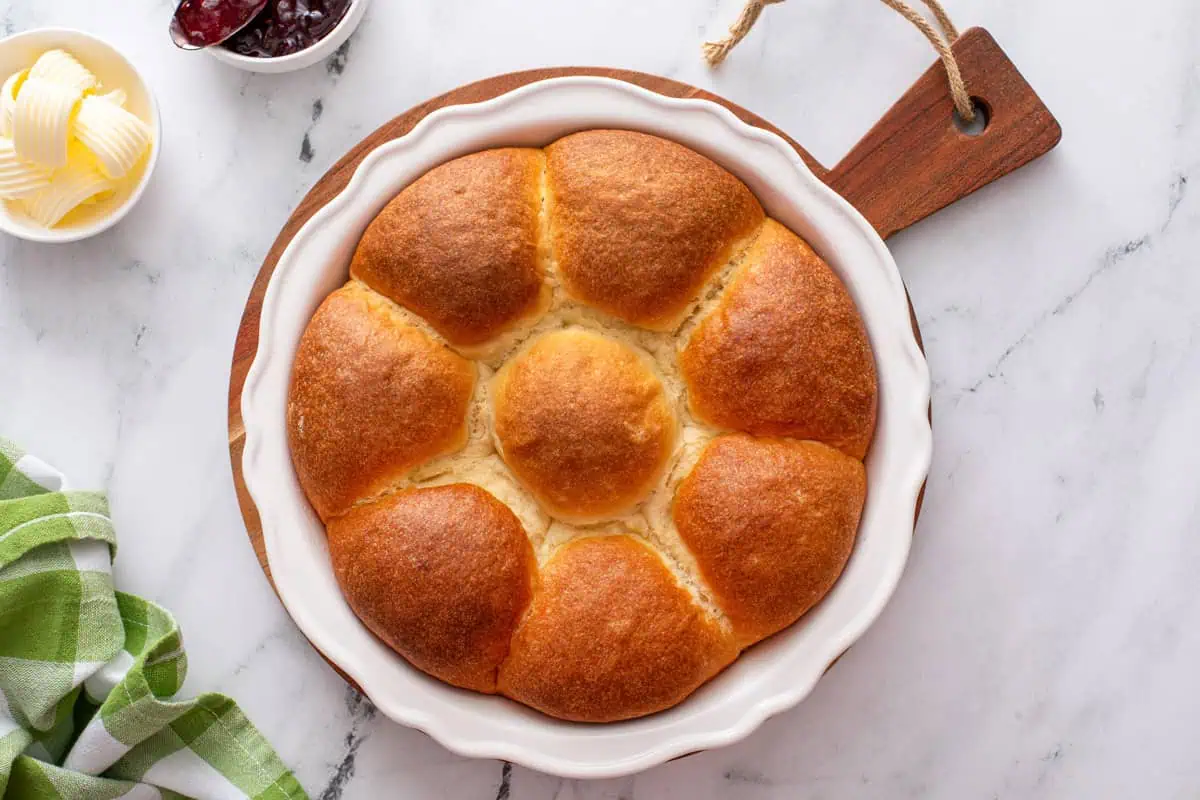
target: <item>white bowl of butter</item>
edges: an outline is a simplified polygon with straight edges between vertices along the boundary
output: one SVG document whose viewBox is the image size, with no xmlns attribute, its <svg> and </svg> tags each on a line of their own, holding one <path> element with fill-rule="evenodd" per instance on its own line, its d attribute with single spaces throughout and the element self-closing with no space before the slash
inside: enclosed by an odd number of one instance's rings
<svg viewBox="0 0 1200 800">
<path fill-rule="evenodd" d="M 96 235 L 119 222 L 141 197 L 156 164 L 161 146 L 161 122 L 155 97 L 135 67 L 114 46 L 92 35 L 72 29 L 52 28 L 28 31 L 0 40 L 0 231 L 34 242 L 73 242 Z"/>
</svg>

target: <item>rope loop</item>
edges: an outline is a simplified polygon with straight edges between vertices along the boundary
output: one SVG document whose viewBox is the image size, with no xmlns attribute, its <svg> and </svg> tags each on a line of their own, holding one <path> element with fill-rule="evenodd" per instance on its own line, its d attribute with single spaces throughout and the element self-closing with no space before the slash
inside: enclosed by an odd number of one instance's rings
<svg viewBox="0 0 1200 800">
<path fill-rule="evenodd" d="M 881 0 L 887 5 L 907 19 L 924 35 L 934 48 L 946 69 L 952 99 L 959 116 L 967 122 L 973 121 L 976 115 L 975 107 L 952 50 L 952 44 L 959 36 L 959 32 L 938 0 L 922 0 L 932 13 L 938 25 L 937 29 L 919 12 L 902 0 Z M 718 66 L 732 50 L 750 31 L 766 6 L 784 0 L 747 0 L 737 20 L 731 25 L 727 36 L 717 41 L 703 43 L 703 53 L 710 66 Z"/>
</svg>

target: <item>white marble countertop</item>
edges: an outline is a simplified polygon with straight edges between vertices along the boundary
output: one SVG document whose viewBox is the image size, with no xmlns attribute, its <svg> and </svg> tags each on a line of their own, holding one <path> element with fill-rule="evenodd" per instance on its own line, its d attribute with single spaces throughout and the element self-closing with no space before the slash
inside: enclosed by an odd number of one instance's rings
<svg viewBox="0 0 1200 800">
<path fill-rule="evenodd" d="M 6 32 L 53 24 L 83 28 L 115 41 L 148 73 L 162 106 L 166 144 L 155 180 L 140 206 L 115 230 L 86 244 L 45 248 L 0 238 L 0 432 L 70 472 L 77 484 L 108 488 L 121 542 L 117 583 L 172 608 L 185 630 L 192 666 L 187 689 L 231 692 L 270 737 L 314 798 L 786 798 L 1193 798 L 1200 783 L 1200 543 L 1196 477 L 1200 472 L 1200 269 L 1200 204 L 1189 181 L 1200 162 L 1200 7 L 1192 0 L 1152 0 L 1134 9 L 1122 0 L 949 0 L 957 22 L 987 26 L 1062 122 L 1064 142 L 1047 157 L 894 238 L 890 243 L 913 295 L 934 377 L 935 460 L 910 566 L 883 617 L 801 706 L 772 720 L 744 742 L 615 782 L 576 782 L 453 755 L 424 736 L 378 717 L 310 649 L 274 598 L 248 547 L 232 488 L 226 442 L 226 393 L 232 344 L 242 307 L 262 257 L 296 201 L 345 150 L 392 115 L 464 82 L 515 69 L 556 64 L 612 65 L 659 73 L 710 88 L 781 126 L 831 164 L 934 59 L 925 41 L 878 1 L 806 0 L 769 8 L 756 31 L 717 73 L 703 67 L 698 43 L 727 26 L 742 0 L 474 0 L 375 2 L 341 62 L 282 76 L 252 76 L 173 48 L 165 37 L 169 0 L 0 0 Z"/>
</svg>

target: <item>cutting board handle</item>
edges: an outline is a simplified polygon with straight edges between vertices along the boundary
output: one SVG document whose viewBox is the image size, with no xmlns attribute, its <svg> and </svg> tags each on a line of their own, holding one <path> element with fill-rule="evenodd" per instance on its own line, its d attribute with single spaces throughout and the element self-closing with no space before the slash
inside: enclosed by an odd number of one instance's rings
<svg viewBox="0 0 1200 800">
<path fill-rule="evenodd" d="M 977 107 L 986 117 L 986 127 L 975 136 L 959 128 L 943 64 L 939 61 L 926 71 L 834 168 L 821 175 L 826 182 L 857 208 L 884 238 L 915 223 L 1054 148 L 1062 136 L 1058 122 L 989 33 L 981 28 L 970 28 L 953 43 L 953 51 Z"/>
</svg>

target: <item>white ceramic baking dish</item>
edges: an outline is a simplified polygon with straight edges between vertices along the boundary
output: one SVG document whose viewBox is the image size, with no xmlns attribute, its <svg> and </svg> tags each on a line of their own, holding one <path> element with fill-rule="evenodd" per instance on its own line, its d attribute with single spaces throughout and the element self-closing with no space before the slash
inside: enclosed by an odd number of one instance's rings
<svg viewBox="0 0 1200 800">
<path fill-rule="evenodd" d="M 407 135 L 379 147 L 362 162 L 346 189 L 302 227 L 281 257 L 264 297 L 258 350 L 241 398 L 246 434 L 243 465 L 245 483 L 260 514 L 270 568 L 280 597 L 302 632 L 365 691 L 383 713 L 402 724 L 418 728 L 459 754 L 508 760 L 559 776 L 594 778 L 626 775 L 691 752 L 726 745 L 746 737 L 769 717 L 802 701 L 829 665 L 864 633 L 892 595 L 909 553 L 915 506 L 931 457 L 928 371 L 910 324 L 905 291 L 893 259 L 877 234 L 857 211 L 817 179 L 780 137 L 746 124 L 709 101 L 670 99 L 612 79 L 573 77 L 535 83 L 484 103 L 450 107 L 433 112 Z M 645 718 L 602 726 L 553 720 L 511 701 L 455 689 L 417 671 L 368 632 L 343 600 L 331 570 L 323 529 L 305 499 L 290 461 L 285 425 L 287 387 L 297 342 L 318 302 L 347 279 L 350 256 L 367 224 L 399 190 L 435 165 L 462 154 L 500 145 L 542 145 L 569 132 L 596 127 L 635 129 L 674 139 L 712 158 L 747 182 L 770 214 L 807 239 L 843 278 L 863 315 L 877 360 L 881 401 L 877 433 L 867 461 L 869 491 L 856 546 L 846 570 L 827 599 L 795 625 L 744 653 L 732 666 L 677 707 Z"/>
</svg>

